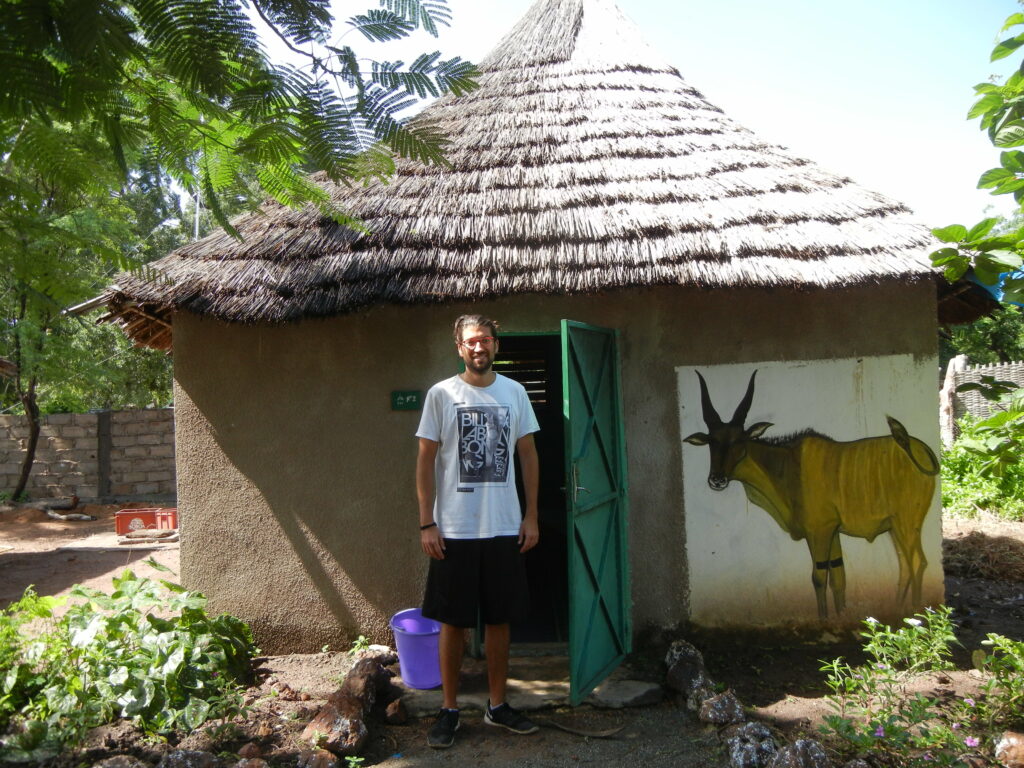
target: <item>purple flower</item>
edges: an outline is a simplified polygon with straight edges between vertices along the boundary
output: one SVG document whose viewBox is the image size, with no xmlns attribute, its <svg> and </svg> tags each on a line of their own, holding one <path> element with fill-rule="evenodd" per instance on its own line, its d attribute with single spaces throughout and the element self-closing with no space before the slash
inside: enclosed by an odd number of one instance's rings
<svg viewBox="0 0 1024 768">
<path fill-rule="evenodd" d="M 883 726 L 879 725 L 874 732 L 874 736 L 877 738 L 881 738 L 885 737 L 885 731 Z"/>
<path fill-rule="evenodd" d="M 978 738 L 969 736 L 964 739 L 965 745 L 969 747 L 978 747 L 980 742 Z"/>
<path fill-rule="evenodd" d="M 953 723 L 951 727 L 952 727 L 953 730 L 956 730 L 960 728 L 962 724 L 958 723 Z"/>
<path fill-rule="evenodd" d="M 880 663 L 876 665 L 876 669 L 883 670 L 887 669 L 887 665 Z"/>
<path fill-rule="evenodd" d="M 925 752 L 922 756 L 925 761 L 930 761 L 934 759 L 930 752 Z"/>
<path fill-rule="evenodd" d="M 974 707 L 976 703 L 974 699 L 969 697 L 965 697 L 963 700 L 968 706 L 973 707 Z"/>
</svg>

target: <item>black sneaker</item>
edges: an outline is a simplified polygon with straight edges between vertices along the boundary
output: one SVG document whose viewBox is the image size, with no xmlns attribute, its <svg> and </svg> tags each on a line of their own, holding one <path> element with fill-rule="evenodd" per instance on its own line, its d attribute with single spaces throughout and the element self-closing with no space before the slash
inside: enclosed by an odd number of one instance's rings
<svg viewBox="0 0 1024 768">
<path fill-rule="evenodd" d="M 492 709 L 488 703 L 483 719 L 486 724 L 502 727 L 514 733 L 522 735 L 530 734 L 539 730 L 539 726 L 505 702 L 497 707 Z"/>
<path fill-rule="evenodd" d="M 455 734 L 460 725 L 458 710 L 441 709 L 435 722 L 428 732 L 427 742 L 429 747 L 438 749 L 451 747 L 454 742 Z"/>
</svg>

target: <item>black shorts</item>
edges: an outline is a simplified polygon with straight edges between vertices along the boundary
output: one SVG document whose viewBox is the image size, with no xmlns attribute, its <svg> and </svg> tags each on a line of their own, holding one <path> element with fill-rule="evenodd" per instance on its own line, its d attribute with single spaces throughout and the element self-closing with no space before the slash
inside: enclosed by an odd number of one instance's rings
<svg viewBox="0 0 1024 768">
<path fill-rule="evenodd" d="M 523 620 L 528 616 L 529 602 L 524 557 L 519 551 L 518 536 L 503 536 L 487 539 L 445 539 L 445 556 L 443 560 L 431 559 L 422 610 L 423 615 L 449 625 L 468 628 L 477 627 L 478 613 L 484 624 L 497 625 Z"/>
</svg>

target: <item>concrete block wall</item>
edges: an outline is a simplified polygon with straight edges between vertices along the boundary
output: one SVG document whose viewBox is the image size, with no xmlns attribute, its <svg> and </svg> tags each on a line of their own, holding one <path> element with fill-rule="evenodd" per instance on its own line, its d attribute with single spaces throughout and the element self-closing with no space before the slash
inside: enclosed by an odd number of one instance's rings
<svg viewBox="0 0 1024 768">
<path fill-rule="evenodd" d="M 78 495 L 81 499 L 166 497 L 175 495 L 174 409 L 140 409 L 82 414 L 52 414 L 42 417 L 40 435 L 34 464 L 26 491 L 33 498 Z M 0 492 L 10 492 L 16 486 L 28 440 L 29 429 L 25 416 L 0 415 Z"/>
</svg>

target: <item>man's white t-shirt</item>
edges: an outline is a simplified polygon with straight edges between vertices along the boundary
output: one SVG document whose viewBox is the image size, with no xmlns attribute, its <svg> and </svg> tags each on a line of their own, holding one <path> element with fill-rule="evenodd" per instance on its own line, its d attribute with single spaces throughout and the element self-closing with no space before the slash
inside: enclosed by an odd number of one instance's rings
<svg viewBox="0 0 1024 768">
<path fill-rule="evenodd" d="M 439 442 L 438 459 L 435 463 L 436 497 L 434 507 L 434 517 L 443 538 L 473 539 L 518 535 L 522 518 L 516 487 L 513 456 L 517 440 L 540 429 L 527 393 L 521 384 L 497 373 L 495 381 L 488 387 L 475 387 L 456 376 L 438 383 L 428 391 L 416 436 Z"/>
</svg>

